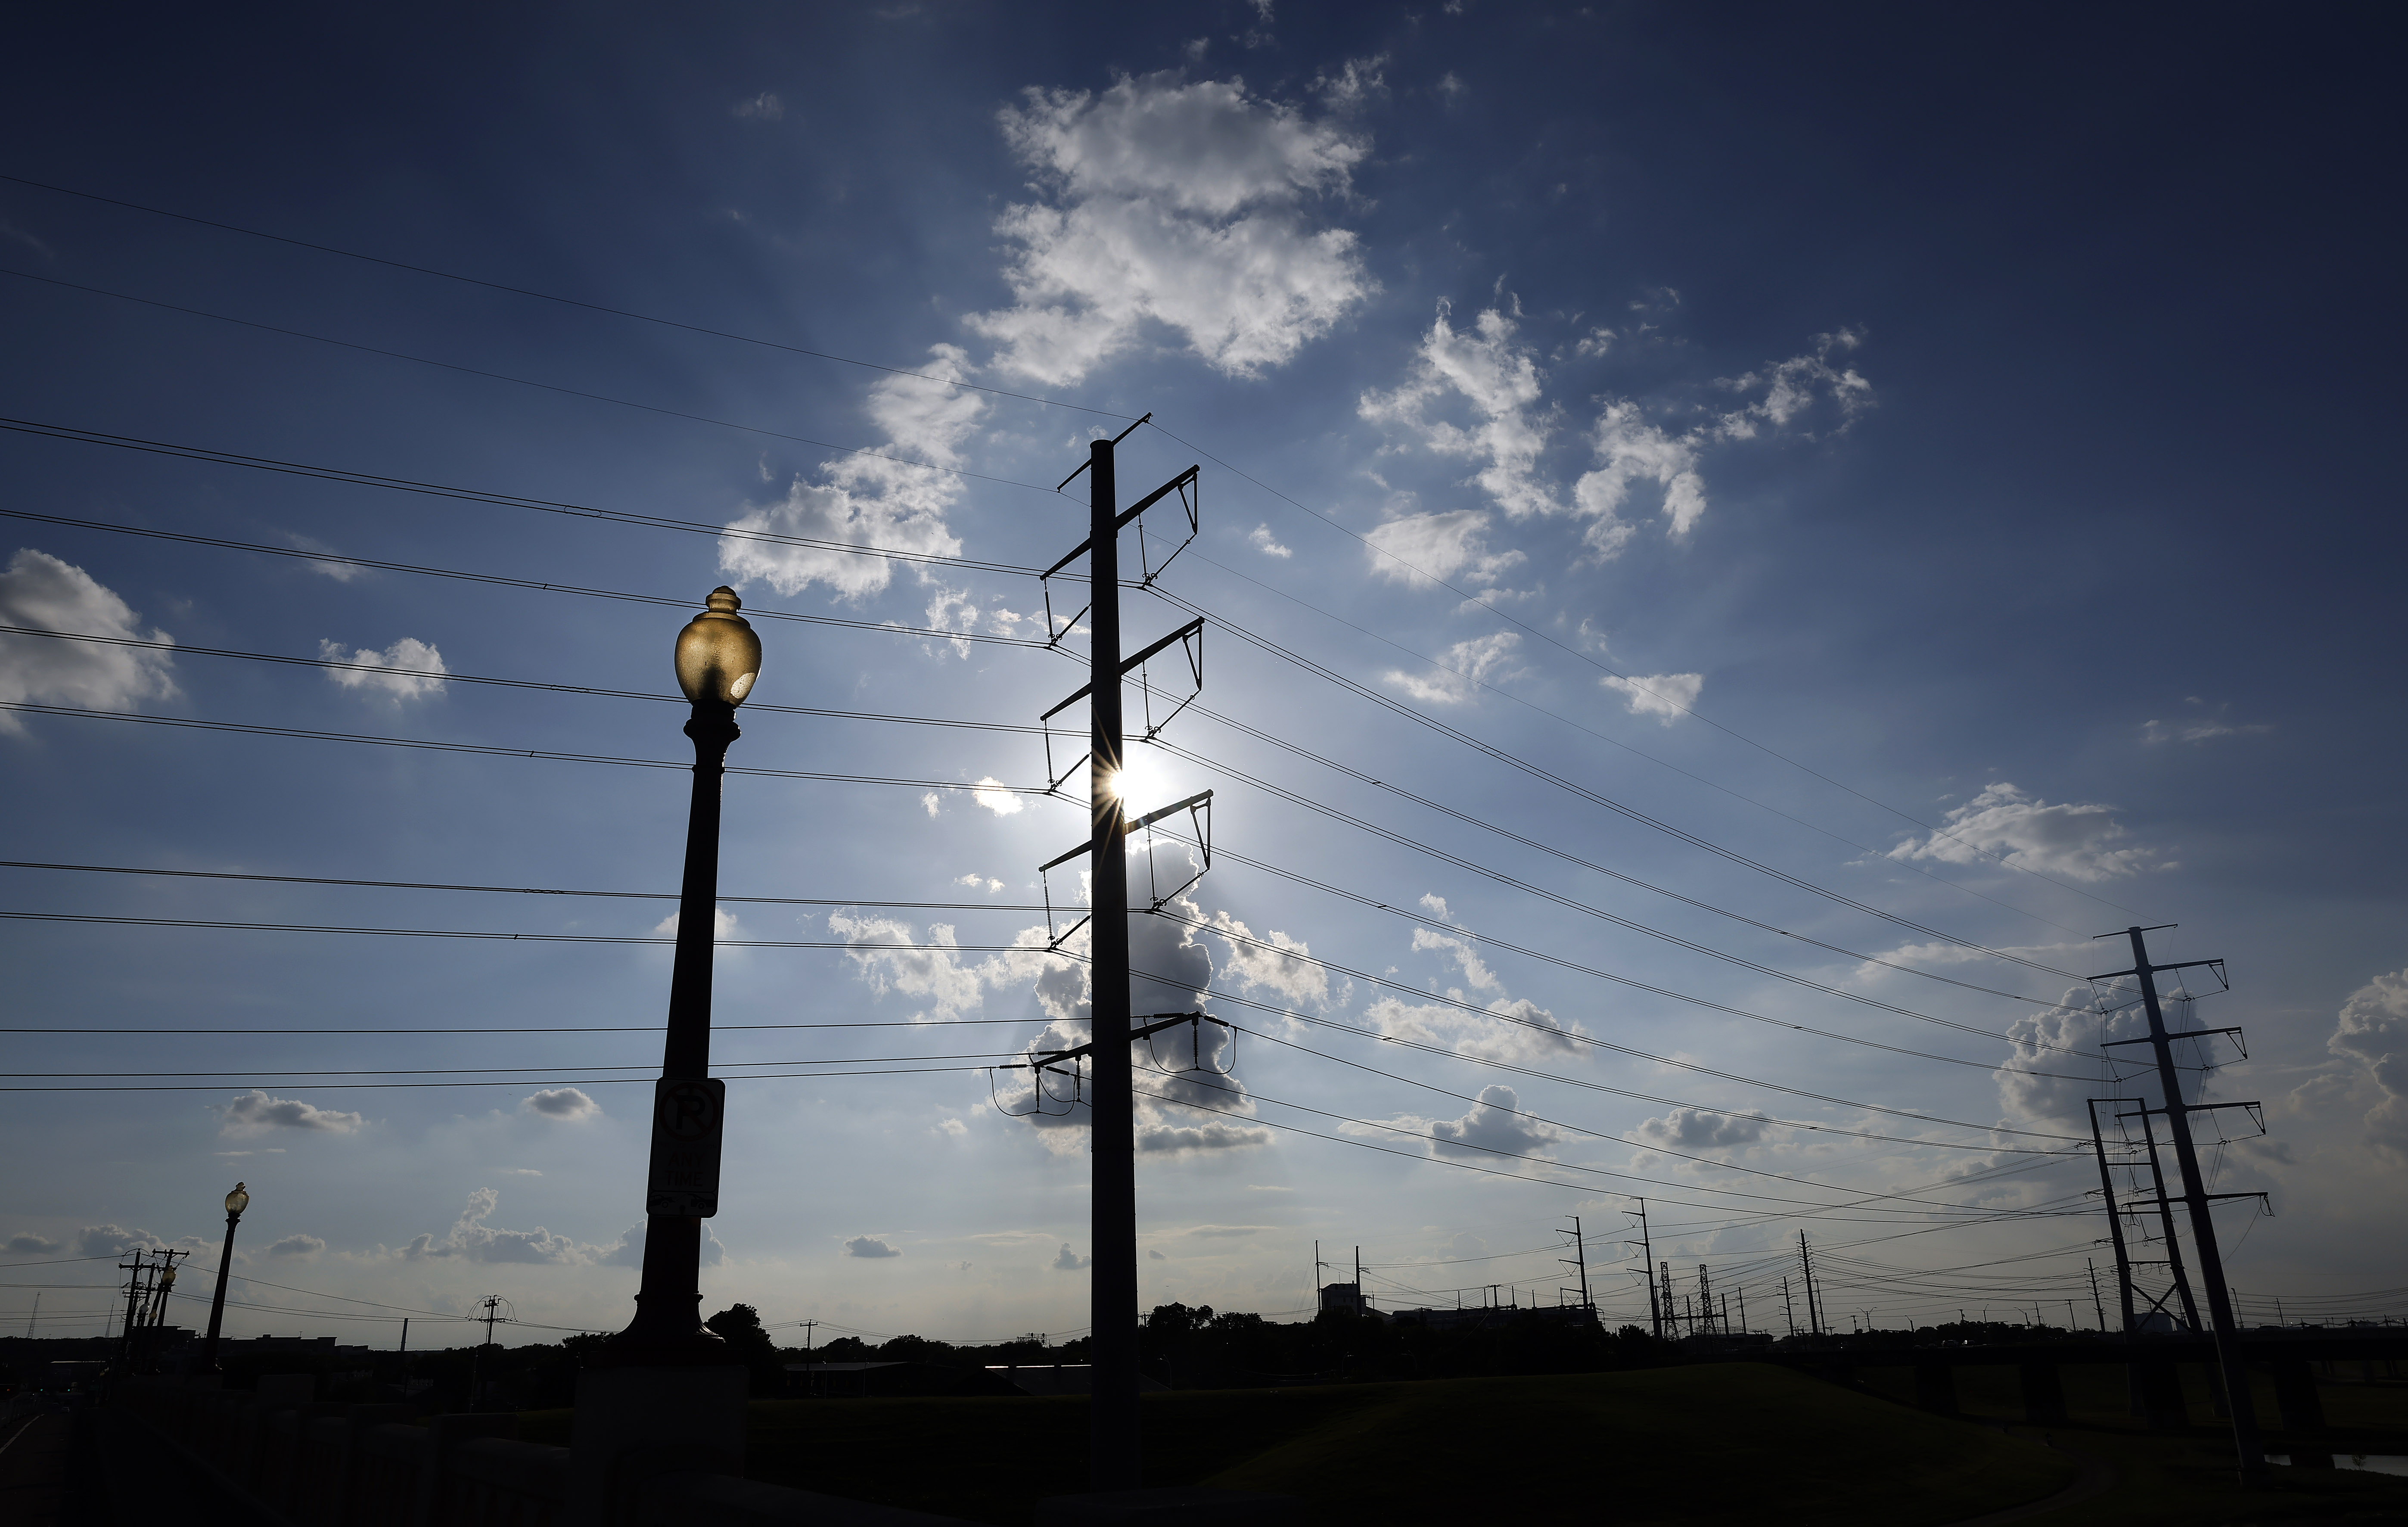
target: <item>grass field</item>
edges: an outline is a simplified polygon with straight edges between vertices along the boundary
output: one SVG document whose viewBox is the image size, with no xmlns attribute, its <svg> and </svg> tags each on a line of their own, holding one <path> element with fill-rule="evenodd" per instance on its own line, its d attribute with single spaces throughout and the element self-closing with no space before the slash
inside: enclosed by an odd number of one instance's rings
<svg viewBox="0 0 2408 1527">
<path fill-rule="evenodd" d="M 1864 1389 L 1845 1388 L 1765 1364 L 1717 1364 L 1612 1374 L 1149 1394 L 1143 1402 L 1147 1481 L 1273 1491 L 1303 1497 L 1319 1521 L 1411 1524 L 1511 1519 L 1518 1524 L 1760 1523 L 1936 1527 L 2055 1494 L 2080 1476 L 2079 1453 L 2109 1461 L 2119 1481 L 2105 1496 L 2028 1519 L 2037 1527 L 2179 1527 L 2223 1522 L 2408 1521 L 2408 1481 L 2355 1474 L 2279 1472 L 2272 1490 L 2244 1497 L 2235 1487 L 2224 1436 L 2203 1424 L 2175 1437 L 2143 1433 L 2084 1384 L 2069 1383 L 2078 1422 L 2049 1436 L 2006 1421 L 2012 1405 L 1984 1379 L 1959 1387 L 1971 1420 L 1935 1419 L 1882 1397 L 1889 1376 L 1874 1371 Z M 1025 1527 L 1039 1497 L 1083 1488 L 1086 1402 L 1069 1398 L 753 1402 L 747 1470 L 754 1478 L 1010 1527 Z M 2384 1450 L 2408 1450 L 2408 1390 L 2332 1395 L 2327 1407 L 2362 1441 L 2391 1435 Z M 567 1411 L 524 1415 L 523 1437 L 566 1443 Z"/>
</svg>

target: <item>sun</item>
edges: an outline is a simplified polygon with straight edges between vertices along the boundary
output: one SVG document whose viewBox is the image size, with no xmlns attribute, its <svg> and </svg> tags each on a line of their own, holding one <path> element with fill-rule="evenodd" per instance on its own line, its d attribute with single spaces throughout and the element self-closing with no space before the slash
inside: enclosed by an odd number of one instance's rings
<svg viewBox="0 0 2408 1527">
<path fill-rule="evenodd" d="M 1158 754 L 1149 748 L 1131 746 L 1125 756 L 1122 769 L 1112 777 L 1111 789 L 1122 800 L 1128 814 L 1135 817 L 1173 800 L 1173 785 Z"/>
</svg>

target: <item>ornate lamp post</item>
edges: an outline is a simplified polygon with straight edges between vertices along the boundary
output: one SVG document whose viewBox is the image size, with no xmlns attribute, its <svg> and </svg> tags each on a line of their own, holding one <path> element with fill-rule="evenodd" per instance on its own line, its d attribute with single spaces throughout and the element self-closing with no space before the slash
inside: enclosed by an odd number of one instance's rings
<svg viewBox="0 0 2408 1527">
<path fill-rule="evenodd" d="M 676 677 L 693 710 L 683 731 L 694 741 L 695 756 L 662 1075 L 656 1088 L 641 1288 L 634 1322 L 614 1341 L 614 1361 L 631 1366 L 676 1366 L 727 1362 L 723 1343 L 700 1322 L 698 1284 L 702 1219 L 716 1214 L 724 1084 L 708 1076 L 722 788 L 725 754 L 740 732 L 734 715 L 758 678 L 762 649 L 758 637 L 739 613 L 740 598 L 724 585 L 709 595 L 706 609 L 681 631 L 675 648 Z"/>
<path fill-rule="evenodd" d="M 239 1181 L 223 1201 L 226 1216 L 226 1233 L 222 1244 L 211 1310 L 199 1371 L 205 1374 L 218 1373 L 217 1354 L 231 1262 L 231 1249 L 239 1219 L 251 1201 L 245 1184 Z"/>
</svg>

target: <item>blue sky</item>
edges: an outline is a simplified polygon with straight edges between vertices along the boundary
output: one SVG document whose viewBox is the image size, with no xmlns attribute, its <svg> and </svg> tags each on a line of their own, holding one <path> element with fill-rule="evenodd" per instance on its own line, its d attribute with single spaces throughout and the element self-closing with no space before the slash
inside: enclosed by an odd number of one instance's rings
<svg viewBox="0 0 2408 1527">
<path fill-rule="evenodd" d="M 2003 1301 L 2086 1297 L 2086 1158 L 2061 1156 L 2102 1075 L 2091 973 L 2129 963 L 2093 932 L 2155 922 L 2157 958 L 2226 958 L 2234 987 L 2196 1012 L 2249 1032 L 2208 1093 L 2266 1102 L 2267 1136 L 2214 1152 L 2220 1188 L 2271 1192 L 2278 1217 L 2222 1210 L 2243 1297 L 2378 1289 L 2400 1263 L 2408 968 L 2397 884 L 2401 642 L 2388 439 L 2401 320 L 2372 13 L 2205 9 L 2169 27 L 2087 15 L 1459 6 L 1315 13 L 1295 6 L 593 9 L 392 18 L 53 20 L 9 61 L 0 203 L 7 626 L 121 640 L 1 639 L 0 722 L 12 861 L 637 894 L 675 888 L 683 778 L 598 759 L 677 759 L 676 705 L 472 678 L 675 696 L 666 654 L 686 605 L 736 583 L 767 651 L 735 766 L 917 784 L 738 774 L 728 784 L 716 1063 L 738 1082 L 708 1299 L 858 1330 L 980 1338 L 1085 1324 L 1083 1131 L 1001 1117 L 981 1067 L 1081 1024 L 1081 968 L 1046 956 L 1036 867 L 1082 834 L 1082 805 L 976 786 L 1042 785 L 1034 736 L 758 708 L 1029 725 L 1084 675 L 1041 650 L 1041 569 L 1083 535 L 1083 502 L 1050 492 L 1097 432 L 1152 411 L 1120 454 L 1127 496 L 1200 463 L 1201 535 L 1125 619 L 1133 641 L 1206 615 L 1204 697 L 1139 756 L 1140 805 L 1216 790 L 1213 871 L 1137 934 L 1141 963 L 1239 1026 L 1231 1081 L 1154 1077 L 1140 1174 L 1143 1297 L 1276 1312 L 1306 1304 L 1312 1256 L 1363 1253 L 1394 1304 L 1502 1282 L 1552 1303 L 1563 1216 L 1582 1215 L 1607 1306 L 1637 1314 L 1624 1211 L 1647 1194 L 1661 1256 L 1768 1290 L 1799 1229 L 1861 1261 L 1841 1301 L 1894 1324 L 1965 1302 L 1880 1292 L 1894 1267 Z M 149 922 L 7 922 L 14 1085 L 190 1088 L 17 1093 L 0 1117 L 12 1172 L 0 1216 L 19 1283 L 104 1283 L 93 1257 L 145 1239 L 214 1251 L 219 1195 L 249 1180 L 239 1331 L 336 1331 L 390 1344 L 389 1308 L 456 1312 L 502 1292 L 531 1325 L 615 1328 L 633 1290 L 643 1096 L 668 960 L 659 939 L 667 901 L 8 868 L 0 910 Z M 519 941 L 173 926 L 197 922 L 555 936 Z M 43 1318 L 93 1324 L 104 1296 L 59 1289 Z"/>
</svg>

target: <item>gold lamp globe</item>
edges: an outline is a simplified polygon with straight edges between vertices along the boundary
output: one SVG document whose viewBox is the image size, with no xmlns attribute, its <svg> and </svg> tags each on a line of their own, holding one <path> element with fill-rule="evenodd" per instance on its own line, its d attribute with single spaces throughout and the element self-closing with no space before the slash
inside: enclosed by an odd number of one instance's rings
<svg viewBox="0 0 2408 1527">
<path fill-rule="evenodd" d="M 237 1217 L 247 1208 L 250 1199 L 244 1183 L 238 1182 L 224 1199 L 224 1206 L 229 1216 Z"/>
<path fill-rule="evenodd" d="M 716 702 L 733 709 L 743 702 L 757 678 L 763 650 L 757 635 L 738 612 L 742 602 L 733 589 L 724 585 L 708 595 L 707 609 L 681 629 L 675 647 L 675 669 L 681 690 L 692 703 Z"/>
</svg>

